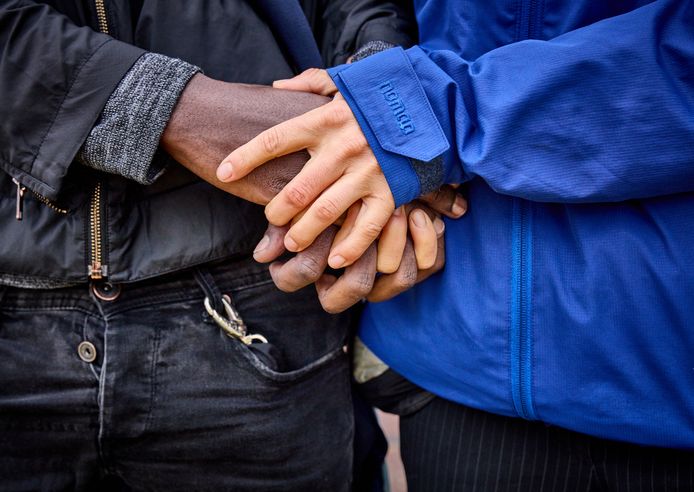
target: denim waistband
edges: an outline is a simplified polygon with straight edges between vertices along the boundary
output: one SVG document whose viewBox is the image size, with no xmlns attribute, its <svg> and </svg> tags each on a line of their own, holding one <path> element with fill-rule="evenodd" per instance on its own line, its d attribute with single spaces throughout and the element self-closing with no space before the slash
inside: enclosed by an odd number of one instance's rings
<svg viewBox="0 0 694 492">
<path fill-rule="evenodd" d="M 168 275 L 133 283 L 114 285 L 120 292 L 117 298 L 112 301 L 100 300 L 94 296 L 92 286 L 105 284 L 102 282 L 86 283 L 71 287 L 55 289 L 25 289 L 0 286 L 0 310 L 79 310 L 88 313 L 108 315 L 147 305 L 190 300 L 203 299 L 208 296 L 215 304 L 223 294 L 232 293 L 236 290 L 271 282 L 267 265 L 258 264 L 250 256 L 232 261 L 194 268 Z"/>
</svg>

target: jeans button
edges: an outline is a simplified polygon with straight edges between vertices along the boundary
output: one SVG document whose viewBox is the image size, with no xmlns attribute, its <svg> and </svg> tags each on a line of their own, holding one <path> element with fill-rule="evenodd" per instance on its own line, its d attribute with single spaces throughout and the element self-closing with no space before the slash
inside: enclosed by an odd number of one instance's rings
<svg viewBox="0 0 694 492">
<path fill-rule="evenodd" d="M 92 283 L 91 286 L 92 291 L 97 298 L 101 300 L 109 302 L 114 301 L 120 296 L 121 292 L 121 286 L 117 284 L 115 285 L 108 282 L 99 282 L 95 283 Z"/>
<path fill-rule="evenodd" d="M 77 349 L 79 357 L 85 362 L 90 363 L 94 362 L 96 358 L 96 347 L 92 343 L 87 341 L 84 341 L 79 344 Z"/>
</svg>

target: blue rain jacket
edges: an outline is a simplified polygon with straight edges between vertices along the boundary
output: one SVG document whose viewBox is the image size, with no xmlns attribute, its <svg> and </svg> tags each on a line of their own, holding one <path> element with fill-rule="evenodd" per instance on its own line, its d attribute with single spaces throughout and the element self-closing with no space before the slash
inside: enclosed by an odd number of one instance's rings
<svg viewBox="0 0 694 492">
<path fill-rule="evenodd" d="M 439 176 L 437 182 L 466 183 L 471 209 L 463 219 L 447 221 L 445 270 L 390 302 L 369 305 L 364 316 L 360 337 L 379 357 L 410 380 L 445 398 L 494 413 L 542 421 L 592 435 L 650 445 L 694 449 L 694 1 L 502 0 L 419 0 L 415 2 L 420 29 L 421 45 L 408 50 L 392 49 L 355 64 L 336 67 L 329 72 L 351 106 L 385 173 L 398 205 L 418 197 L 423 185 L 417 166 Z"/>
</svg>

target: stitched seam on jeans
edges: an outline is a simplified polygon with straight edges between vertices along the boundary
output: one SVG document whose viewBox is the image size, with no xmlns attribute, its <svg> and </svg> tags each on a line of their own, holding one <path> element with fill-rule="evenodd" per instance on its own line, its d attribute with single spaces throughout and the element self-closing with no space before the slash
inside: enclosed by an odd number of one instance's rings
<svg viewBox="0 0 694 492">
<path fill-rule="evenodd" d="M 34 308 L 28 307 L 29 308 L 17 307 L 10 306 L 8 307 L 0 307 L 0 312 L 6 311 L 13 312 L 44 312 L 67 311 L 71 311 L 80 312 L 89 316 L 99 318 L 99 315 L 82 308 L 68 307 L 38 307 Z"/>
<path fill-rule="evenodd" d="M 152 360 L 150 370 L 150 379 L 151 383 L 150 394 L 150 402 L 145 424 L 145 432 L 149 430 L 151 426 L 157 384 L 156 375 L 156 367 L 158 360 L 159 349 L 161 337 L 161 327 L 157 326 L 152 356 Z"/>
<path fill-rule="evenodd" d="M 99 427 L 93 423 L 84 424 L 74 423 L 60 423 L 52 422 L 48 423 L 39 421 L 40 422 L 35 421 L 31 422 L 4 421 L 0 423 L 0 429 L 5 430 L 26 430 L 51 431 L 60 431 L 81 432 L 94 430 Z"/>
<path fill-rule="evenodd" d="M 301 368 L 286 372 L 278 372 L 271 369 L 264 364 L 248 347 L 238 340 L 230 339 L 231 343 L 231 348 L 236 351 L 244 357 L 250 365 L 253 373 L 266 381 L 278 384 L 287 384 L 296 383 L 312 376 L 318 372 L 321 368 L 329 366 L 329 364 L 345 354 L 341 346 L 330 351 L 309 363 Z"/>
<path fill-rule="evenodd" d="M 172 304 L 189 301 L 193 302 L 202 300 L 206 297 L 201 290 L 201 295 L 193 296 L 190 293 L 177 291 L 172 289 L 172 291 L 167 293 L 157 294 L 142 300 L 131 300 L 123 302 L 123 307 L 114 309 L 107 310 L 107 316 L 111 316 L 147 306 L 158 306 Z M 272 279 L 265 279 L 255 283 L 246 285 L 242 287 L 228 289 L 233 293 L 240 292 L 248 289 L 270 284 L 273 282 Z"/>
<path fill-rule="evenodd" d="M 82 325 L 82 336 L 83 340 L 88 340 L 87 333 L 87 327 L 88 321 L 90 317 L 89 315 L 86 315 L 84 321 Z M 95 378 L 97 382 L 98 385 L 99 382 L 99 376 L 96 372 L 96 370 L 93 363 L 88 363 L 90 364 L 87 364 L 91 372 Z"/>
<path fill-rule="evenodd" d="M 257 282 L 245 285 L 243 287 L 231 288 L 232 293 L 233 292 L 241 292 L 248 289 L 266 285 L 274 283 L 273 282 L 273 281 L 270 277 L 269 279 L 265 279 L 257 281 Z"/>
<path fill-rule="evenodd" d="M 171 305 L 189 301 L 194 302 L 198 302 L 203 300 L 205 296 L 203 295 L 191 297 L 190 294 L 182 292 L 178 294 L 162 295 L 157 295 L 146 299 L 129 301 L 123 302 L 123 307 L 106 310 L 106 317 L 110 318 L 115 315 L 119 315 L 132 310 L 150 306 L 155 307 L 153 306 Z"/>
</svg>

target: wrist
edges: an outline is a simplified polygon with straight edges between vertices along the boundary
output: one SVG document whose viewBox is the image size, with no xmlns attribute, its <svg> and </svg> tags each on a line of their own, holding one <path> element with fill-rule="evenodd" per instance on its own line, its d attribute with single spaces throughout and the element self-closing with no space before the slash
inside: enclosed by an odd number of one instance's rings
<svg viewBox="0 0 694 492">
<path fill-rule="evenodd" d="M 201 131 L 200 124 L 200 115 L 206 110 L 202 105 L 205 100 L 200 96 L 219 82 L 199 73 L 191 78 L 181 94 L 178 101 L 160 138 L 160 147 L 175 159 L 182 163 L 188 160 L 188 154 L 187 150 L 192 144 Z"/>
<path fill-rule="evenodd" d="M 181 95 L 161 138 L 160 145 L 170 156 L 202 179 L 219 188 L 256 203 L 267 203 L 301 168 L 307 159 L 307 154 L 294 154 L 277 159 L 260 168 L 243 180 L 236 183 L 222 183 L 216 177 L 217 166 L 232 151 L 268 128 L 325 104 L 330 98 L 307 93 L 282 90 L 264 86 L 228 83 L 212 79 L 198 73 L 191 79 Z"/>
<path fill-rule="evenodd" d="M 162 135 L 160 146 L 181 163 L 187 164 L 178 157 L 187 161 L 198 156 L 200 148 L 205 147 L 208 153 L 214 154 L 216 165 L 229 153 L 261 132 L 281 122 L 316 108 L 328 102 L 329 98 L 313 94 L 275 89 L 265 86 L 230 83 L 215 80 L 197 73 L 188 83 L 181 96 Z"/>
</svg>

